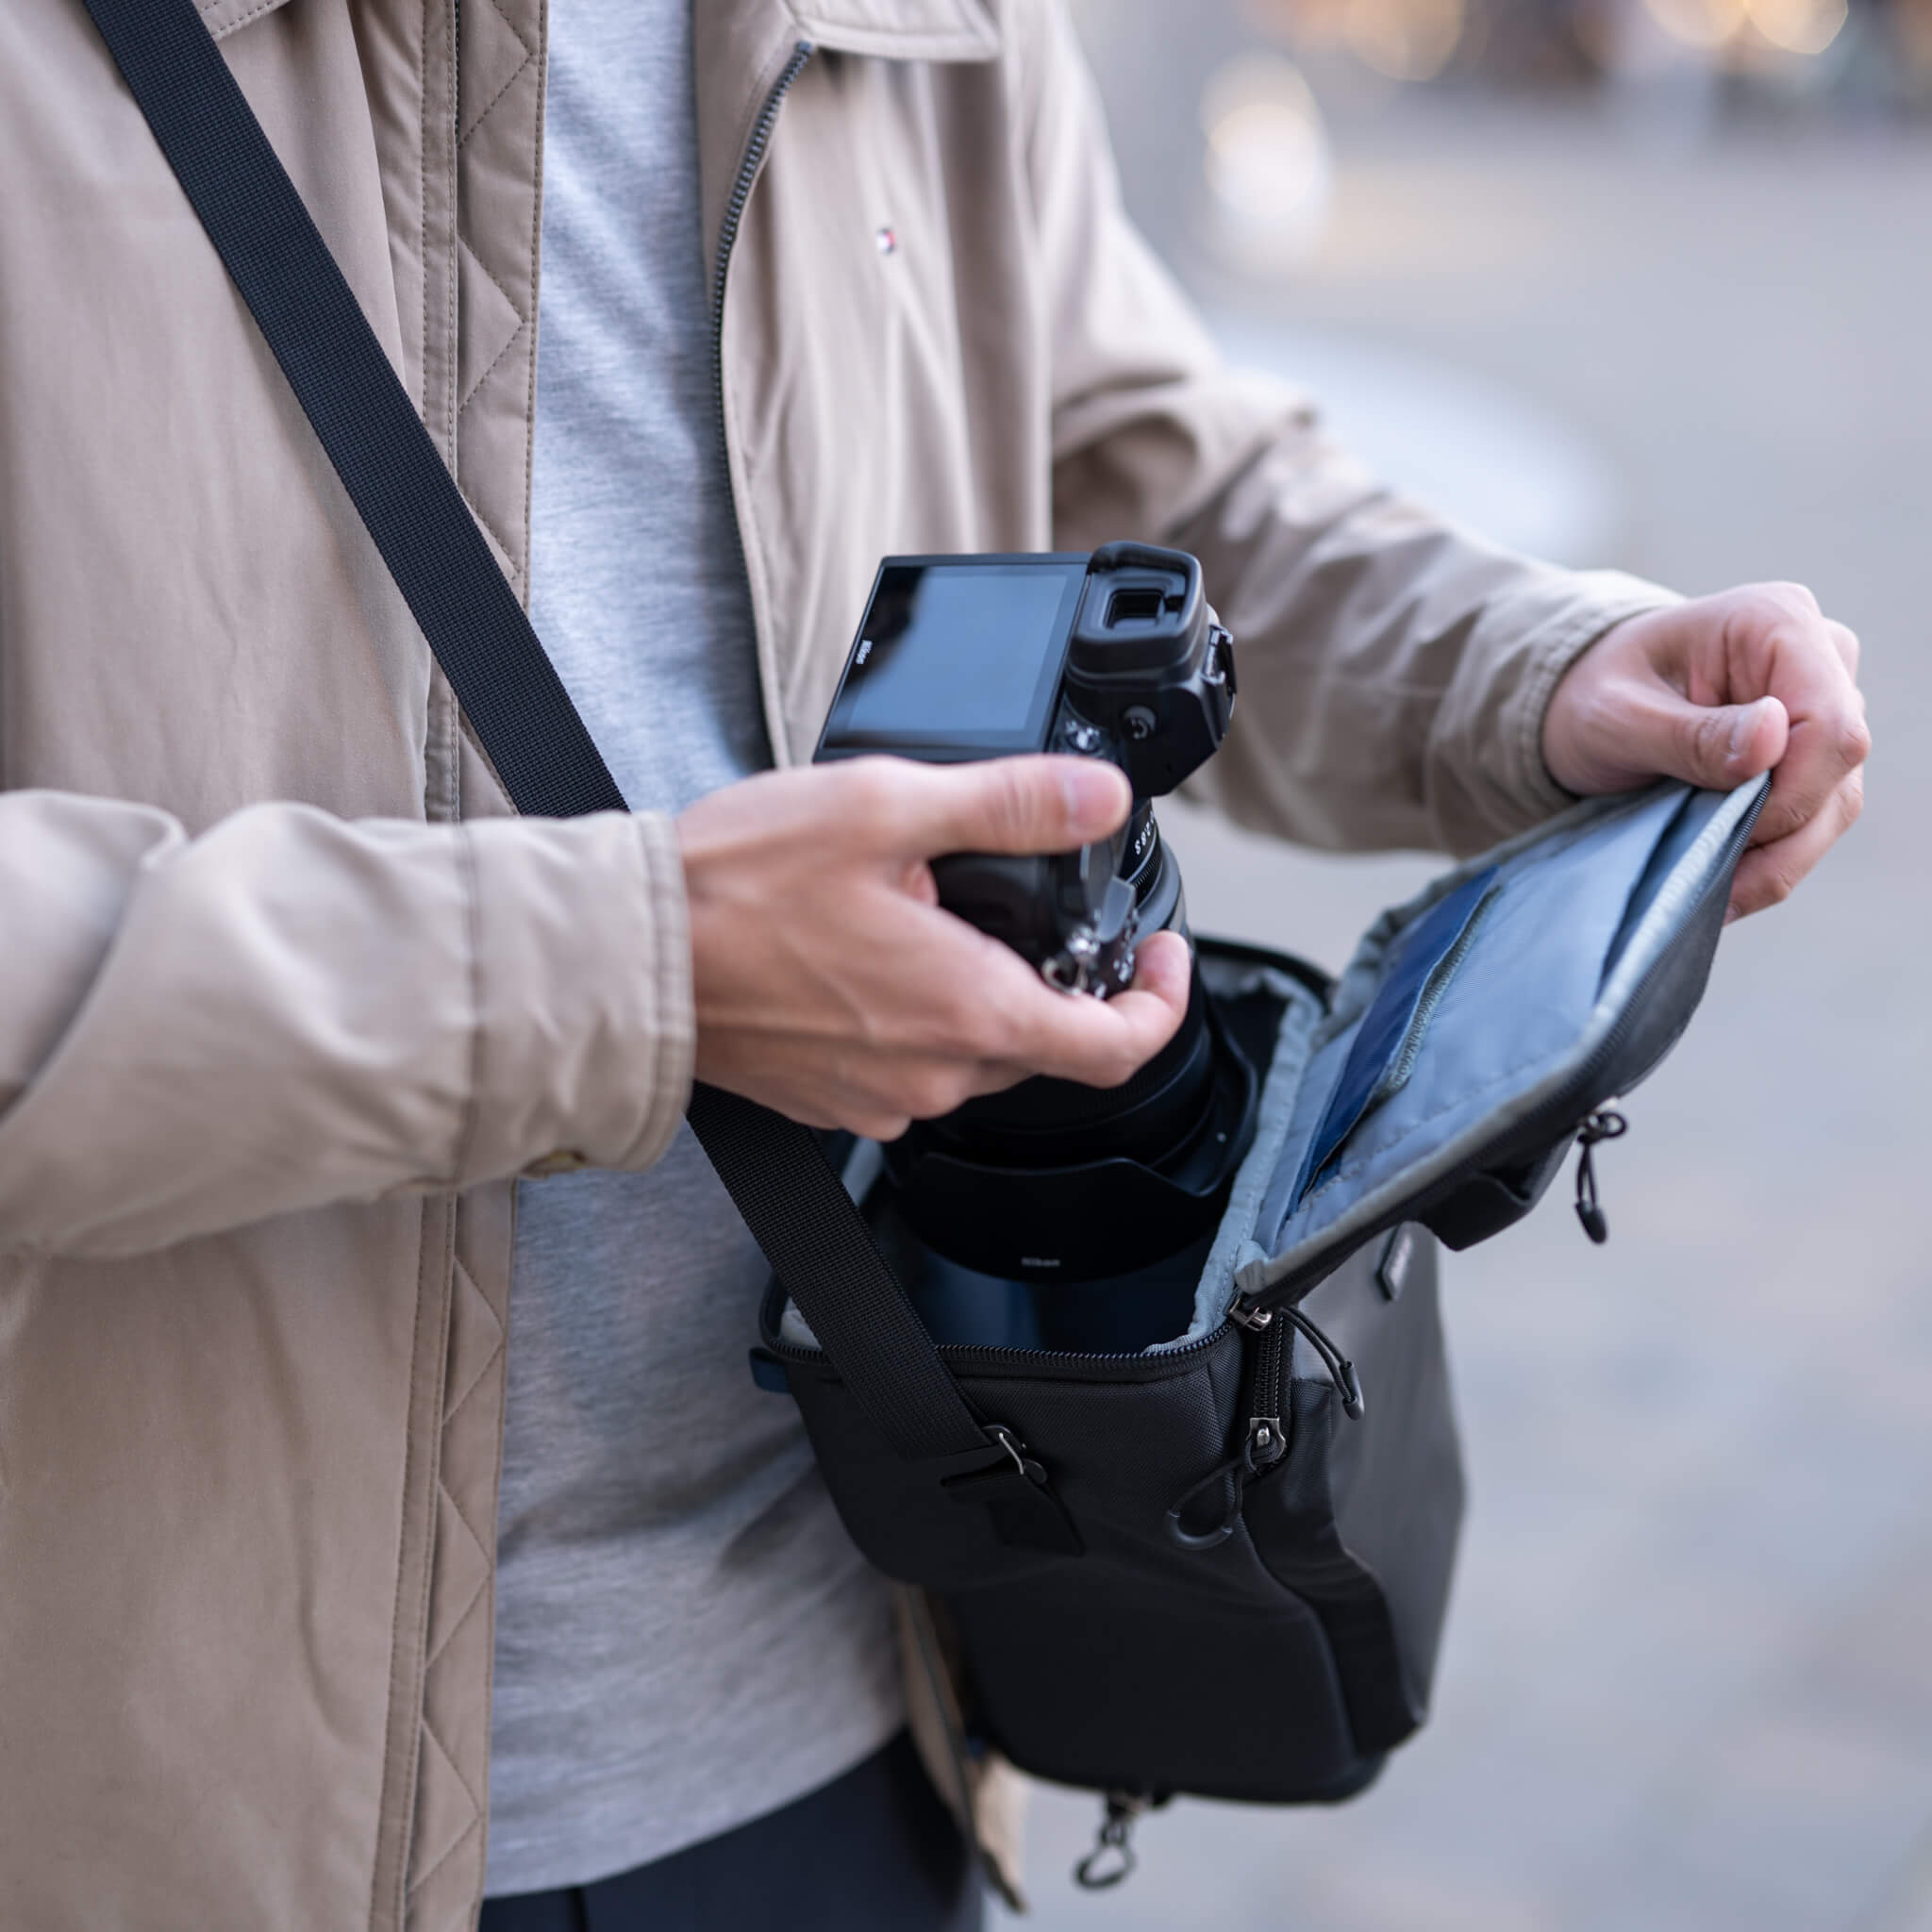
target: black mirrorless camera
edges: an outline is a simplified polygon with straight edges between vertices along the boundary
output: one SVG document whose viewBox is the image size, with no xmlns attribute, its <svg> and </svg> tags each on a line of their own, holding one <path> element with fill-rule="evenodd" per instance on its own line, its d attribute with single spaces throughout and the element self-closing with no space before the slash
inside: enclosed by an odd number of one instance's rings
<svg viewBox="0 0 1932 1932">
<path fill-rule="evenodd" d="M 1184 553 L 1123 541 L 1091 553 L 888 558 L 881 566 L 816 752 L 818 762 L 881 753 L 941 763 L 1050 751 L 1110 759 L 1129 777 L 1135 806 L 1119 834 L 1078 852 L 1041 857 L 952 854 L 933 863 L 941 905 L 1015 949 L 1063 991 L 1104 997 L 1130 983 L 1140 936 L 1186 924 L 1179 869 L 1160 839 L 1149 801 L 1174 790 L 1219 749 L 1237 691 L 1231 640 L 1206 601 L 1198 560 Z M 881 1244 L 940 1339 L 1094 1347 L 1159 1330 L 1174 1311 L 1142 1305 L 1189 1278 L 1175 1257 L 1208 1248 L 1254 1124 L 1257 1079 L 1249 1060 L 1194 973 L 1187 1019 L 1168 1047 L 1113 1091 L 1038 1077 L 914 1127 L 884 1151 L 884 1172 L 864 1204 Z"/>
<path fill-rule="evenodd" d="M 1116 837 L 1075 853 L 1032 858 L 966 853 L 939 859 L 933 867 L 942 905 L 1022 953 L 1058 988 L 1105 996 L 1131 982 L 1136 934 L 1175 922 L 1178 881 L 1170 859 L 1157 891 L 1163 858 L 1148 801 L 1172 791 L 1212 755 L 1224 738 L 1236 691 L 1231 640 L 1205 600 L 1198 561 L 1184 553 L 1118 542 L 1091 554 L 888 558 L 882 564 L 815 756 L 819 762 L 881 752 L 941 763 L 1049 751 L 1108 758 L 1128 775 L 1136 809 Z"/>
</svg>

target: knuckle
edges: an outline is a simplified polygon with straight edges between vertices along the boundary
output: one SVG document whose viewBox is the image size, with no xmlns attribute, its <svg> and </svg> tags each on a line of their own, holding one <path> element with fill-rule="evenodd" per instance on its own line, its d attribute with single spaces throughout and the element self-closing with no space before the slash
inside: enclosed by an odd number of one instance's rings
<svg viewBox="0 0 1932 1932">
<path fill-rule="evenodd" d="M 970 988 L 955 986 L 937 993 L 917 1032 L 916 1043 L 921 1050 L 947 1058 L 989 1059 L 997 1058 L 1002 1041 L 999 1016 L 988 1001 Z"/>
<path fill-rule="evenodd" d="M 952 1037 L 964 1056 L 976 1061 L 996 1061 L 1006 1058 L 1010 1042 L 1010 1027 L 1004 1015 L 995 1008 L 985 1002 L 974 1001 L 964 1004 L 952 1029 Z"/>
<path fill-rule="evenodd" d="M 889 822 L 904 804 L 905 776 L 884 758 L 867 758 L 855 760 L 844 768 L 846 802 L 854 816 L 864 822 Z"/>
<path fill-rule="evenodd" d="M 975 1053 L 992 1030 L 995 1012 L 975 983 L 956 980 L 938 994 L 933 1010 L 935 1041 L 943 1048 Z"/>
<path fill-rule="evenodd" d="M 1843 763 L 1852 768 L 1861 767 L 1869 756 L 1872 746 L 1870 727 L 1862 716 L 1852 715 L 1840 727 L 1838 745 L 1839 755 Z"/>
</svg>

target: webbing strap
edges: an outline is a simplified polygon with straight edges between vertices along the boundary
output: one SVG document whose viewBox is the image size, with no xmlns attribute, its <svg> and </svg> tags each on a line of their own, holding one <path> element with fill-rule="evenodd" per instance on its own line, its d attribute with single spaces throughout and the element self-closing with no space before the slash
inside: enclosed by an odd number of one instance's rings
<svg viewBox="0 0 1932 1932">
<path fill-rule="evenodd" d="M 513 803 L 524 814 L 559 817 L 625 808 L 624 798 L 401 383 L 192 0 L 85 0 L 90 11 L 166 158 L 294 392 Z M 698 1086 L 689 1114 L 695 1133 L 762 1249 L 860 1405 L 900 1455 L 920 1459 L 960 1456 L 989 1442 L 810 1131 L 738 1095 Z"/>
</svg>

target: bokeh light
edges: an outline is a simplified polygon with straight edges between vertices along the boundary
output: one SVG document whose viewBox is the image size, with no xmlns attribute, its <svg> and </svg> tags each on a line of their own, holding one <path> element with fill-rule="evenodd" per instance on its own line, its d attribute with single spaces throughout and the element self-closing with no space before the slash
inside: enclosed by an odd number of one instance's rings
<svg viewBox="0 0 1932 1932">
<path fill-rule="evenodd" d="M 1717 49 L 1733 37 L 1745 20 L 1746 0 L 1644 0 L 1646 10 L 1664 31 L 1686 45 L 1702 49 Z"/>
<path fill-rule="evenodd" d="M 1932 0 L 1895 0 L 1892 11 L 1897 42 L 1907 73 L 1922 79 L 1932 79 Z"/>
<path fill-rule="evenodd" d="M 1201 117 L 1207 142 L 1205 169 L 1217 238 L 1224 252 L 1245 269 L 1266 273 L 1291 268 L 1312 249 L 1324 228 L 1332 187 L 1332 152 L 1324 124 L 1306 79 L 1291 61 L 1270 55 L 1246 55 L 1225 64 L 1212 75 L 1202 95 Z"/>
<path fill-rule="evenodd" d="M 1342 25 L 1348 45 L 1365 65 L 1391 78 L 1412 83 L 1433 79 L 1443 71 L 1462 39 L 1466 20 L 1464 0 L 1346 0 Z"/>
<path fill-rule="evenodd" d="M 1847 0 L 1746 0 L 1750 23 L 1766 41 L 1781 51 L 1813 57 L 1824 52 L 1836 38 L 1847 20 Z"/>
<path fill-rule="evenodd" d="M 1420 82 L 1437 78 L 1463 44 L 1472 23 L 1467 0 L 1244 0 L 1243 16 L 1259 30 L 1303 49 L 1342 44 L 1373 71 L 1398 81 Z"/>
</svg>

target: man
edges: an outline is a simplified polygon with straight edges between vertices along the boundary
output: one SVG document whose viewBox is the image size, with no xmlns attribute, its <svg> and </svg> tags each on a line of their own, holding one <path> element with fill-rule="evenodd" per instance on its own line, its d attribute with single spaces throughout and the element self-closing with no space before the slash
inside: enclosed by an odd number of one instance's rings
<svg viewBox="0 0 1932 1932">
<path fill-rule="evenodd" d="M 1066 547 L 1139 535 L 1194 549 L 1242 654 L 1236 731 L 1198 789 L 1242 821 L 1316 843 L 1476 848 L 1585 793 L 1668 774 L 1717 786 L 1777 768 L 1734 910 L 1780 899 L 1856 816 L 1866 741 L 1851 637 L 1790 586 L 1683 603 L 1623 576 L 1556 572 L 1489 549 L 1376 491 L 1325 442 L 1303 403 L 1227 373 L 1121 215 L 1092 93 L 1050 0 L 517 0 L 203 1 L 200 7 L 639 812 L 516 821 L 77 0 L 24 0 L 0 25 L 0 1901 L 19 1925 L 466 1926 L 552 1924 L 942 1926 L 977 1914 L 962 1855 L 909 1762 L 882 1597 L 833 1518 L 792 1412 L 750 1391 L 741 1361 L 763 1267 L 678 1121 L 693 1073 L 813 1122 L 881 1136 L 1034 1071 L 1118 1082 L 1177 1024 L 1186 975 L 1178 941 L 1148 945 L 1137 989 L 1107 1006 L 1066 1000 L 934 905 L 927 858 L 957 848 L 1063 849 L 1119 822 L 1119 784 L 1075 762 L 802 770 L 879 553 Z"/>
</svg>

